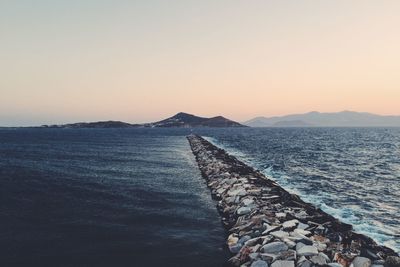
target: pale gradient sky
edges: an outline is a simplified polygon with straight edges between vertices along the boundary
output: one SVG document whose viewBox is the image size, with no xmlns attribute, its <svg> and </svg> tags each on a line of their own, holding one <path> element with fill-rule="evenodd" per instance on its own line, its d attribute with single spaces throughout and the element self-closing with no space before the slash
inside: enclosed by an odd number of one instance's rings
<svg viewBox="0 0 400 267">
<path fill-rule="evenodd" d="M 102 120 L 110 119 L 131 122 L 154 121 L 183 111 L 204 116 L 222 115 L 240 121 L 254 117 L 306 112 L 316 110 L 323 112 L 350 110 L 400 115 L 400 1 L 339 0 L 335 1 L 268 1 L 200 0 L 162 1 L 46 0 L 0 0 L 0 125 L 6 126 Z"/>
</svg>

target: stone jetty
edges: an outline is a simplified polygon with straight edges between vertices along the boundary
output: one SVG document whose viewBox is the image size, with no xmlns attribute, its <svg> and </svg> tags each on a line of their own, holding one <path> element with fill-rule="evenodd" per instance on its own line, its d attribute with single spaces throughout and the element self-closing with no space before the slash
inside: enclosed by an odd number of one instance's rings
<svg viewBox="0 0 400 267">
<path fill-rule="evenodd" d="M 282 188 L 275 182 L 204 139 L 196 135 L 191 135 L 187 137 L 203 177 L 204 177 L 214 199 L 218 200 L 217 206 L 222 218 L 222 222 L 227 231 L 227 247 L 232 255 L 227 264 L 233 266 L 264 267 L 306 267 L 317 266 L 346 267 L 400 267 L 400 259 L 394 251 L 386 247 L 377 245 L 371 238 L 353 231 L 352 226 L 344 223 L 310 204 L 303 201 L 296 195 L 291 194 Z"/>
</svg>

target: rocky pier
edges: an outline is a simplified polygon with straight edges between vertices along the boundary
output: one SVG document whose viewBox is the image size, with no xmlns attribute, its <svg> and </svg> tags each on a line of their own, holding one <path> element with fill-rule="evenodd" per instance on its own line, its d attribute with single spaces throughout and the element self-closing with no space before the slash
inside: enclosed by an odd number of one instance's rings
<svg viewBox="0 0 400 267">
<path fill-rule="evenodd" d="M 204 139 L 196 135 L 191 135 L 187 137 L 203 177 L 204 177 L 214 199 L 218 201 L 217 208 L 221 215 L 223 224 L 227 231 L 227 247 L 232 255 L 227 264 L 231 266 L 267 267 L 304 267 L 317 266 L 346 267 L 400 267 L 400 259 L 394 251 L 386 247 L 377 245 L 375 241 L 364 235 L 354 232 L 351 225 L 341 222 L 335 218 L 310 204 L 303 201 L 297 195 L 291 194 L 282 188 L 275 182 Z"/>
</svg>

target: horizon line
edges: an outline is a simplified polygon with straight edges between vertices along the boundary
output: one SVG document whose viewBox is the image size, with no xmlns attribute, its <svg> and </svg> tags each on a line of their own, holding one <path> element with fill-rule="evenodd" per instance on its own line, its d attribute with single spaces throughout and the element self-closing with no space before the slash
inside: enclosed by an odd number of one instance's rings
<svg viewBox="0 0 400 267">
<path fill-rule="evenodd" d="M 385 117 L 400 117 L 400 115 L 396 115 L 392 114 L 390 115 L 386 115 L 364 111 L 357 111 L 344 109 L 344 110 L 333 112 L 322 112 L 314 110 L 306 112 L 288 113 L 280 115 L 276 115 L 264 116 L 265 115 L 254 116 L 249 119 L 245 120 L 235 120 L 223 115 L 218 115 L 207 117 L 209 116 L 198 115 L 191 113 L 181 111 L 176 113 L 173 115 L 166 117 L 167 115 L 155 120 L 148 122 L 134 122 L 116 119 L 103 119 L 95 120 L 97 119 L 89 120 L 76 120 L 72 122 L 45 123 L 39 123 L 36 125 L 24 125 L 4 126 L 0 124 L 0 128 L 4 128 L 37 127 L 55 125 L 62 125 L 80 123 L 105 122 L 122 122 L 132 124 L 139 124 L 139 125 L 143 124 L 154 123 L 177 115 L 181 113 L 192 115 L 197 117 L 210 118 L 221 116 L 227 119 L 229 119 L 242 124 L 258 118 L 272 118 L 283 117 L 293 115 L 303 115 L 312 113 L 325 114 L 335 114 L 348 112 L 349 113 L 354 113 L 367 114 Z"/>
</svg>

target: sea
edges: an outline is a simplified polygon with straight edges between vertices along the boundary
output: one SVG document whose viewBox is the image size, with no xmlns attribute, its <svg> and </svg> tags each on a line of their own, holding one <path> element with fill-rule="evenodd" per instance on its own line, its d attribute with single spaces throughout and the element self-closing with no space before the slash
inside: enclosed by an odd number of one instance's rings
<svg viewBox="0 0 400 267">
<path fill-rule="evenodd" d="M 229 257 L 225 245 L 226 233 L 220 221 L 216 206 L 198 169 L 185 136 L 192 133 L 198 134 L 260 171 L 289 191 L 297 194 L 337 218 L 354 226 L 355 231 L 366 234 L 381 244 L 400 252 L 400 128 L 201 128 L 83 129 L 4 128 L 0 132 L 0 266 L 200 266 L 223 266 Z"/>
</svg>

